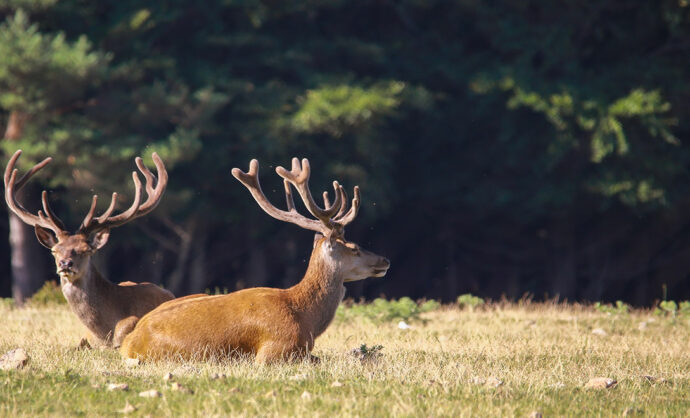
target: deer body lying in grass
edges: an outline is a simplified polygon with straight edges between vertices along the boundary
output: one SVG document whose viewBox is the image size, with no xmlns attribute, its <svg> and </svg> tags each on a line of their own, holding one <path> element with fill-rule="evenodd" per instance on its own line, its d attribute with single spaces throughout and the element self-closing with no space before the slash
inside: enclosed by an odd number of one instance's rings
<svg viewBox="0 0 690 418">
<path fill-rule="evenodd" d="M 11 211 L 26 223 L 34 227 L 37 238 L 42 245 L 50 249 L 54 258 L 63 293 L 73 311 L 94 336 L 107 345 L 118 347 L 124 338 L 134 327 L 139 318 L 162 303 L 174 298 L 172 293 L 151 283 L 134 283 L 130 281 L 115 284 L 104 278 L 91 261 L 91 256 L 107 243 L 111 229 L 151 212 L 158 204 L 167 185 L 167 173 L 163 163 L 155 152 L 153 158 L 158 172 L 158 179 L 146 168 L 140 158 L 136 158 L 136 164 L 146 179 L 147 201 L 141 202 L 141 182 L 136 172 L 132 173 L 135 186 L 134 201 L 128 209 L 117 215 L 112 215 L 117 201 L 117 193 L 113 193 L 110 205 L 100 217 L 94 217 L 97 199 L 94 194 L 90 209 L 76 233 L 69 233 L 62 222 L 51 209 L 48 203 L 46 190 L 42 194 L 42 209 L 35 215 L 27 211 L 16 199 L 15 193 L 28 181 L 30 177 L 49 163 L 51 158 L 38 163 L 18 181 L 15 165 L 21 153 L 19 149 L 9 161 L 4 176 L 6 202 Z"/>
<path fill-rule="evenodd" d="M 167 302 L 145 315 L 124 341 L 120 351 L 124 357 L 143 359 L 180 358 L 184 359 L 242 355 L 255 356 L 255 362 L 262 363 L 298 358 L 317 359 L 310 354 L 315 338 L 325 331 L 345 293 L 344 282 L 385 276 L 390 261 L 343 239 L 344 227 L 354 219 L 360 206 L 360 193 L 356 186 L 351 208 L 347 210 L 347 197 L 342 187 L 334 182 L 335 200 L 332 206 L 324 192 L 325 209 L 320 208 L 314 201 L 308 187 L 310 167 L 307 159 L 301 163 L 295 158 L 290 172 L 279 166 L 276 171 L 284 180 L 288 211 L 281 210 L 272 205 L 262 192 L 258 178 L 258 162 L 252 159 L 248 174 L 236 168 L 231 173 L 247 187 L 261 208 L 272 217 L 317 232 L 307 271 L 299 283 L 288 289 L 264 288 L 251 288 L 224 295 L 179 299 Z M 296 188 L 310 213 L 318 219 L 311 219 L 301 215 L 295 210 L 291 187 Z"/>
</svg>

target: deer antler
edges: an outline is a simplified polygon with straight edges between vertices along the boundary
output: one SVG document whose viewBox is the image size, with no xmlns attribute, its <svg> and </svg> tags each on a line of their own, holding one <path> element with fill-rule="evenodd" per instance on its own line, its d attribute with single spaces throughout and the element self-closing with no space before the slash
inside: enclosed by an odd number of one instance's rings
<svg viewBox="0 0 690 418">
<path fill-rule="evenodd" d="M 343 235 L 343 227 L 353 220 L 358 211 L 360 199 L 359 188 L 355 186 L 355 199 L 353 199 L 353 205 L 346 214 L 347 204 L 347 196 L 343 187 L 339 185 L 337 181 L 333 182 L 335 201 L 331 205 L 326 191 L 323 195 L 325 208 L 320 208 L 314 200 L 308 186 L 310 174 L 310 167 L 308 159 L 303 159 L 301 164 L 298 158 L 292 158 L 292 169 L 289 171 L 280 166 L 276 168 L 276 172 L 284 179 L 284 184 L 288 211 L 280 210 L 270 203 L 261 189 L 258 177 L 258 163 L 256 159 L 251 160 L 249 170 L 246 174 L 236 167 L 232 171 L 233 176 L 245 185 L 259 205 L 265 212 L 276 219 L 295 224 L 303 228 L 315 231 L 325 235 L 335 233 Z M 310 219 L 298 213 L 295 208 L 291 187 L 295 186 L 308 211 L 319 220 Z"/>
<path fill-rule="evenodd" d="M 281 166 L 276 168 L 276 172 L 285 180 L 292 184 L 298 191 L 305 205 L 311 214 L 318 219 L 331 230 L 331 218 L 339 212 L 342 203 L 342 199 L 340 190 L 341 188 L 337 181 L 333 182 L 335 197 L 335 201 L 332 205 L 328 205 L 328 201 L 327 194 L 324 194 L 326 206 L 330 206 L 325 209 L 321 209 L 314 200 L 308 186 L 308 182 L 310 177 L 310 167 L 309 162 L 306 158 L 302 160 L 301 166 L 298 158 L 292 158 L 292 171 L 288 171 Z"/>
<path fill-rule="evenodd" d="M 29 212 L 17 201 L 15 193 L 22 188 L 30 178 L 32 176 L 52 161 L 52 158 L 48 157 L 36 165 L 17 181 L 16 178 L 19 171 L 14 167 L 22 152 L 21 150 L 17 150 L 13 155 L 9 161 L 4 174 L 5 198 L 9 208 L 23 221 L 32 226 L 39 226 L 51 230 L 57 235 L 66 232 L 64 225 L 60 219 L 54 213 L 48 203 L 46 190 L 42 191 L 42 203 L 43 211 L 39 210 L 37 215 L 34 215 Z"/>
<path fill-rule="evenodd" d="M 132 173 L 135 189 L 135 194 L 133 203 L 127 210 L 117 215 L 111 216 L 115 208 L 118 194 L 113 192 L 110 205 L 101 216 L 94 218 L 97 200 L 97 195 L 93 196 L 91 207 L 77 232 L 87 234 L 104 229 L 108 229 L 122 225 L 136 218 L 151 212 L 159 203 L 167 185 L 168 177 L 164 164 L 157 154 L 153 152 L 152 157 L 157 169 L 158 179 L 145 167 L 141 158 L 137 157 L 135 161 L 137 166 L 145 178 L 147 198 L 145 202 L 141 203 L 141 182 L 136 172 Z M 37 215 L 33 215 L 24 208 L 16 199 L 15 193 L 28 181 L 30 177 L 51 162 L 52 158 L 48 158 L 37 164 L 18 181 L 16 179 L 18 171 L 15 167 L 17 160 L 23 151 L 17 150 L 6 166 L 4 178 L 5 188 L 5 198 L 9 207 L 18 217 L 31 226 L 40 226 L 53 231 L 56 235 L 67 232 L 62 222 L 51 209 L 48 203 L 46 190 L 42 192 L 42 204 L 43 210 L 39 210 Z"/>
<path fill-rule="evenodd" d="M 117 192 L 112 194 L 110 205 L 101 216 L 94 218 L 95 209 L 98 197 L 94 194 L 90 209 L 83 221 L 78 232 L 89 234 L 97 230 L 108 229 L 122 225 L 134 219 L 147 214 L 151 212 L 159 203 L 167 185 L 168 177 L 167 172 L 163 163 L 158 154 L 154 152 L 152 156 L 158 175 L 157 179 L 149 169 L 143 164 L 143 160 L 138 156 L 135 160 L 136 165 L 145 178 L 147 199 L 141 204 L 141 182 L 136 172 L 132 172 L 132 176 L 135 187 L 134 199 L 132 205 L 125 211 L 117 215 L 111 216 L 116 204 L 117 198 Z"/>
</svg>

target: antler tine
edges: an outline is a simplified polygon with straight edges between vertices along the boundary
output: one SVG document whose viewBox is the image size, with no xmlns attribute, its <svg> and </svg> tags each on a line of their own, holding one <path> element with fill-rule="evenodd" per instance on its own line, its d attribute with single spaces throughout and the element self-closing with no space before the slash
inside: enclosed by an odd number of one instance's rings
<svg viewBox="0 0 690 418">
<path fill-rule="evenodd" d="M 347 211 L 348 207 L 348 197 L 344 187 L 340 186 L 339 188 L 339 192 L 341 197 L 342 202 L 343 202 L 338 213 L 334 216 L 333 220 L 338 221 L 344 214 Z"/>
<path fill-rule="evenodd" d="M 48 157 L 44 159 L 44 160 L 37 164 L 28 172 L 17 181 L 15 186 L 15 190 L 18 191 L 23 187 L 33 174 L 34 174 L 47 165 L 52 161 L 52 157 Z"/>
<path fill-rule="evenodd" d="M 148 196 L 146 201 L 141 206 L 137 215 L 137 217 L 148 213 L 157 207 L 166 188 L 167 187 L 168 177 L 167 171 L 160 157 L 155 152 L 151 155 L 156 168 L 158 176 L 157 180 L 148 168 L 143 164 L 143 160 L 138 157 L 135 161 L 137 166 L 144 176 L 146 181 L 146 191 Z M 154 180 L 156 180 L 156 185 L 153 187 Z"/>
<path fill-rule="evenodd" d="M 283 180 L 286 197 L 286 203 L 288 211 L 291 212 L 296 211 L 292 192 L 291 185 L 288 180 Z"/>
<path fill-rule="evenodd" d="M 132 176 L 135 187 L 135 194 L 133 203 L 126 211 L 114 216 L 111 215 L 115 208 L 117 201 L 117 193 L 112 194 L 110 205 L 103 214 L 95 219 L 96 223 L 92 223 L 95 208 L 96 196 L 94 196 L 94 200 L 91 208 L 80 228 L 80 231 L 88 233 L 96 230 L 112 228 L 122 225 L 136 218 L 144 215 L 152 211 L 159 203 L 167 185 L 168 179 L 168 175 L 164 165 L 158 154 L 154 152 L 152 158 L 156 167 L 158 178 L 144 165 L 143 160 L 139 157 L 135 158 L 135 163 L 145 179 L 145 188 L 147 196 L 145 201 L 141 203 L 142 189 L 142 184 L 136 172 L 132 172 Z"/>
<path fill-rule="evenodd" d="M 132 172 L 132 177 L 135 187 L 135 193 L 132 205 L 125 211 L 117 215 L 106 218 L 103 222 L 92 226 L 92 228 L 84 228 L 90 232 L 93 230 L 103 229 L 116 227 L 128 222 L 136 217 L 136 216 L 141 204 L 142 186 L 141 182 L 136 172 Z"/>
<path fill-rule="evenodd" d="M 101 224 L 111 215 L 115 208 L 117 200 L 118 194 L 115 192 L 112 193 L 111 201 L 110 205 L 102 215 L 96 218 L 96 221 L 100 224 Z"/>
<path fill-rule="evenodd" d="M 346 214 L 339 217 L 336 217 L 335 222 L 336 222 L 343 227 L 350 223 L 357 216 L 360 206 L 361 202 L 361 198 L 359 186 L 354 186 L 354 196 L 352 200 L 352 205 Z"/>
<path fill-rule="evenodd" d="M 10 210 L 24 222 L 32 226 L 38 226 L 46 228 L 54 232 L 56 235 L 64 232 L 64 227 L 61 221 L 50 210 L 46 199 L 44 204 L 44 208 L 49 214 L 47 219 L 39 210 L 38 216 L 30 213 L 16 200 L 16 191 L 20 189 L 30 178 L 34 174 L 48 164 L 53 159 L 47 158 L 37 164 L 18 181 L 17 180 L 18 171 L 15 167 L 16 163 L 22 152 L 21 150 L 17 150 L 10 159 L 7 166 L 4 174 L 5 194 L 5 199 Z"/>
<path fill-rule="evenodd" d="M 93 195 L 92 202 L 90 208 L 81 225 L 79 229 L 82 230 L 87 229 L 90 225 L 94 215 L 97 203 L 98 197 L 97 199 L 97 195 Z"/>
<path fill-rule="evenodd" d="M 154 189 L 153 185 L 154 181 L 154 176 L 152 172 L 145 166 L 141 157 L 136 157 L 135 162 L 140 172 L 144 175 L 145 181 L 145 189 L 148 196 L 150 196 L 154 193 Z"/>
<path fill-rule="evenodd" d="M 327 191 L 324 191 L 323 194 L 324 207 L 327 209 L 331 207 L 329 198 L 328 193 Z"/>
<path fill-rule="evenodd" d="M 340 205 L 342 204 L 341 197 L 338 191 L 339 187 L 337 181 L 332 182 L 335 192 L 335 201 L 332 206 L 323 209 L 318 206 L 314 200 L 308 186 L 308 182 L 310 177 L 310 165 L 308 159 L 304 158 L 300 168 L 299 160 L 293 157 L 292 164 L 292 170 L 288 171 L 281 166 L 277 167 L 276 172 L 286 180 L 293 184 L 299 193 L 305 205 L 311 214 L 319 220 L 330 229 L 332 230 L 331 219 L 340 209 Z"/>
<path fill-rule="evenodd" d="M 5 187 L 7 187 L 10 181 L 11 174 L 15 171 L 16 171 L 14 168 L 16 164 L 17 159 L 18 159 L 22 152 L 21 150 L 17 150 L 12 156 L 8 162 L 4 174 L 4 181 Z"/>
<path fill-rule="evenodd" d="M 42 206 L 45 213 L 51 222 L 52 222 L 62 230 L 65 230 L 65 227 L 63 223 L 57 216 L 49 205 L 47 197 L 47 191 L 43 190 L 42 193 Z"/>
<path fill-rule="evenodd" d="M 320 221 L 309 219 L 296 212 L 289 183 L 285 180 L 284 182 L 288 211 L 284 211 L 271 204 L 264 194 L 261 188 L 258 177 L 259 164 L 256 159 L 251 159 L 248 172 L 244 172 L 238 168 L 232 168 L 231 174 L 247 188 L 259 206 L 269 215 L 275 219 L 295 224 L 303 228 L 325 234 L 328 230 Z"/>
</svg>

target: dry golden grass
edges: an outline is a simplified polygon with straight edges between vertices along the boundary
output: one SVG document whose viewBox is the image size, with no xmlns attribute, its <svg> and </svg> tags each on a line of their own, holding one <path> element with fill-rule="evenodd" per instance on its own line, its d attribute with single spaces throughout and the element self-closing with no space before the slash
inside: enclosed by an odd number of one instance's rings
<svg viewBox="0 0 690 418">
<path fill-rule="evenodd" d="M 547 416 L 607 416 L 638 413 L 648 416 L 689 416 L 690 406 L 690 316 L 662 317 L 643 311 L 611 315 L 577 305 L 528 304 L 503 304 L 472 312 L 448 306 L 422 315 L 423 321 L 410 322 L 412 329 L 400 330 L 395 322 L 376 323 L 360 317 L 337 321 L 317 341 L 314 354 L 322 358 L 321 364 L 300 363 L 258 367 L 248 361 L 166 362 L 127 367 L 116 352 L 107 349 L 79 350 L 75 349 L 85 330 L 66 306 L 14 309 L 0 306 L 0 353 L 23 346 L 32 358 L 28 367 L 19 371 L 0 371 L 0 415 L 63 415 L 70 414 L 119 415 L 127 403 L 135 407 L 134 415 L 247 416 L 525 416 L 536 410 Z M 364 362 L 350 352 L 362 344 L 384 346 L 379 357 Z M 614 388 L 600 390 L 583 388 L 586 382 L 593 377 L 608 377 L 619 381 Z M 128 383 L 128 391 L 107 391 L 107 383 Z M 138 393 L 155 388 L 163 394 L 158 398 L 141 398 Z M 173 381 L 194 392 L 173 390 Z M 162 379 L 167 371 L 173 373 L 172 382 Z M 602 328 L 606 335 L 591 333 L 596 328 Z"/>
</svg>

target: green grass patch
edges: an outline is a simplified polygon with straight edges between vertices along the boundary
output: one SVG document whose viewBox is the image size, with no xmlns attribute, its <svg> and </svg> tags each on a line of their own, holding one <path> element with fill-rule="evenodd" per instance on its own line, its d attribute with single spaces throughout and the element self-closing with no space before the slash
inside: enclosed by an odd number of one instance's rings
<svg viewBox="0 0 690 418">
<path fill-rule="evenodd" d="M 127 367 L 116 351 L 100 347 L 85 351 L 76 348 L 85 331 L 66 305 L 31 306 L 22 308 L 0 306 L 3 318 L 0 335 L 0 354 L 17 347 L 25 348 L 32 360 L 23 370 L 0 371 L 0 416 L 56 416 L 73 415 L 121 416 L 126 405 L 132 405 L 134 416 L 527 416 L 534 410 L 548 416 L 609 416 L 635 413 L 646 416 L 684 416 L 690 408 L 690 357 L 687 353 L 687 343 L 690 339 L 690 318 L 682 315 L 655 315 L 653 311 L 632 309 L 618 315 L 594 306 L 542 304 L 483 304 L 480 310 L 459 309 L 457 305 L 438 307 L 424 313 L 421 302 L 402 300 L 341 307 L 341 317 L 316 342 L 314 354 L 321 358 L 320 364 L 300 363 L 258 366 L 249 361 L 163 362 Z M 585 389 L 585 383 L 593 377 L 608 377 L 619 382 L 611 389 Z M 398 329 L 396 318 L 412 319 L 410 329 Z M 128 384 L 128 390 L 108 391 L 108 384 Z M 142 398 L 140 392 L 158 390 L 160 397 Z M 172 380 L 163 379 L 166 373 L 172 373 Z"/>
</svg>

